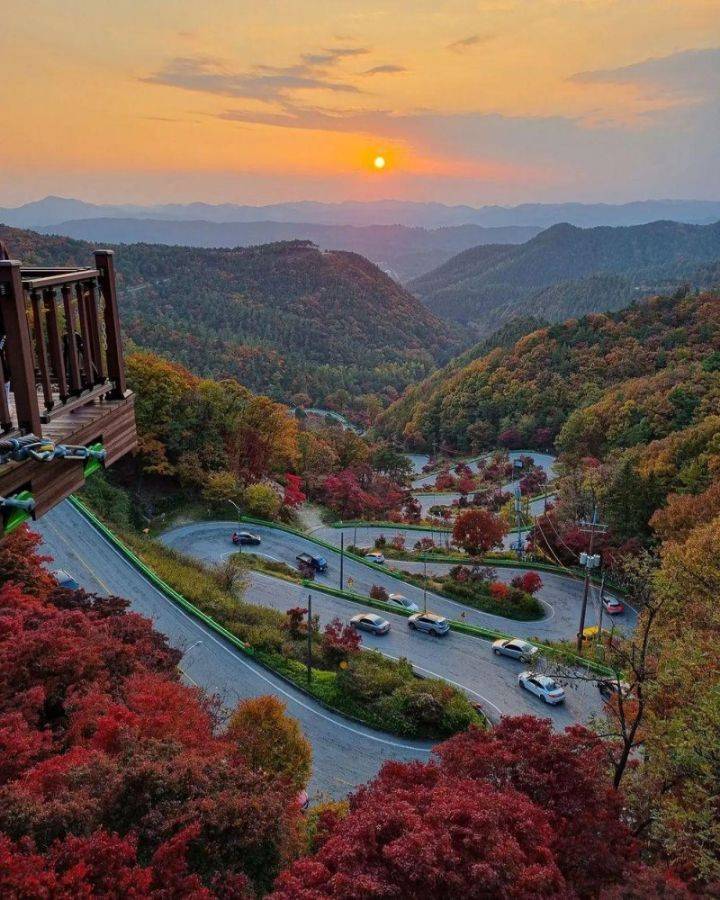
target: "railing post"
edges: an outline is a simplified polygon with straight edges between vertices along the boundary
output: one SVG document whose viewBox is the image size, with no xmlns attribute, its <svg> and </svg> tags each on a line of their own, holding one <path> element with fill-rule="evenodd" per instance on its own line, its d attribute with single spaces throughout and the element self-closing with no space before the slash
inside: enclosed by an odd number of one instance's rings
<svg viewBox="0 0 720 900">
<path fill-rule="evenodd" d="M 94 253 L 96 266 L 100 273 L 99 282 L 104 301 L 104 316 L 107 345 L 107 362 L 108 376 L 115 383 L 111 396 L 117 399 L 123 398 L 126 391 L 125 371 L 116 290 L 114 260 L 114 252 L 110 250 L 99 250 Z"/>
<path fill-rule="evenodd" d="M 41 436 L 40 412 L 34 373 L 34 355 L 27 318 L 21 274 L 21 262 L 14 260 L 0 260 L 0 308 L 3 327 L 7 336 L 6 356 L 10 371 L 10 384 L 14 399 L 19 428 L 25 432 Z"/>
</svg>

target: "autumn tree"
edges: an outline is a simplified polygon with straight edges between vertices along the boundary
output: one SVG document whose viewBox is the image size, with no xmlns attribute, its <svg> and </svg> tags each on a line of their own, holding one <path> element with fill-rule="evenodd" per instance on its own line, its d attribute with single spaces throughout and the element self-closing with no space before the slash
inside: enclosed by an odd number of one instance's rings
<svg viewBox="0 0 720 900">
<path fill-rule="evenodd" d="M 282 502 L 280 495 L 271 485 L 263 483 L 256 483 L 246 486 L 242 496 L 243 503 L 249 515 L 263 519 L 272 520 L 278 515 Z"/>
<path fill-rule="evenodd" d="M 303 734 L 297 721 L 287 716 L 285 703 L 270 695 L 243 700 L 234 710 L 229 721 L 226 734 L 227 738 L 234 743 L 240 756 L 251 769 L 270 773 L 288 782 L 296 792 L 306 787 L 311 772 L 312 752 L 310 744 Z"/>
<path fill-rule="evenodd" d="M 361 638 L 357 631 L 349 625 L 344 623 L 337 617 L 326 624 L 322 636 L 322 651 L 329 664 L 335 667 L 344 662 L 352 655 L 360 651 Z"/>
<path fill-rule="evenodd" d="M 500 545 L 508 529 L 503 520 L 489 511 L 482 509 L 467 509 L 459 514 L 456 519 L 453 530 L 453 540 L 468 553 L 474 555 L 487 552 Z"/>
</svg>

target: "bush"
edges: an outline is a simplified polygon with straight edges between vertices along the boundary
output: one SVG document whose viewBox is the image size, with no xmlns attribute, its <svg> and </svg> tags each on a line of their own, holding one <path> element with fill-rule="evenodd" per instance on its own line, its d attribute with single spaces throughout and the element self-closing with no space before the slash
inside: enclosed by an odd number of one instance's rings
<svg viewBox="0 0 720 900">
<path fill-rule="evenodd" d="M 347 668 L 338 672 L 338 685 L 350 695 L 363 702 L 373 701 L 391 694 L 398 688 L 414 678 L 410 663 L 404 659 L 397 661 L 391 660 L 374 651 L 367 651 L 354 656 L 349 662 Z"/>
<path fill-rule="evenodd" d="M 370 590 L 369 595 L 372 599 L 383 602 L 387 602 L 389 599 L 389 593 L 385 587 L 378 585 L 373 585 Z"/>
<path fill-rule="evenodd" d="M 277 492 L 269 485 L 262 483 L 248 485 L 243 494 L 243 502 L 249 515 L 264 519 L 272 520 L 278 515 L 282 501 Z"/>
<path fill-rule="evenodd" d="M 110 483 L 103 471 L 98 471 L 86 481 L 80 495 L 100 517 L 115 523 L 120 527 L 126 529 L 132 529 L 138 525 L 137 519 L 130 496 L 126 491 Z"/>
</svg>

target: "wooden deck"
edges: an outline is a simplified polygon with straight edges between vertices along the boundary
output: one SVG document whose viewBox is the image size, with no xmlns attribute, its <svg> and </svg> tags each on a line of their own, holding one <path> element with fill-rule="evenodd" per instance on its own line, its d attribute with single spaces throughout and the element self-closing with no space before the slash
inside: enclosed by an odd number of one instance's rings
<svg viewBox="0 0 720 900">
<path fill-rule="evenodd" d="M 101 442 L 108 454 L 103 465 L 108 466 L 135 448 L 137 441 L 134 414 L 134 395 L 129 390 L 123 399 L 96 398 L 64 412 L 59 412 L 43 428 L 43 437 L 55 443 L 86 446 Z M 28 460 L 23 462 L 12 462 L 0 467 L 0 496 L 9 496 L 28 489 L 36 500 L 35 516 L 39 517 L 71 493 L 79 489 L 85 483 L 84 464 L 78 460 L 56 460 L 41 462 Z M 11 415 L 14 411 L 11 393 L 10 397 Z"/>
</svg>

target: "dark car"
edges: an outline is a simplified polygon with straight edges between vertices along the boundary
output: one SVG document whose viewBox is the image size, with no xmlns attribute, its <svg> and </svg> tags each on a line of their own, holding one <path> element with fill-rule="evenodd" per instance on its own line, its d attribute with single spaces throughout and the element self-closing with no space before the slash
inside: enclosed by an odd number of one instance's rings
<svg viewBox="0 0 720 900">
<path fill-rule="evenodd" d="M 51 573 L 55 579 L 59 587 L 70 590 L 78 590 L 80 587 L 79 583 L 65 570 L 60 569 L 54 571 Z"/>
<path fill-rule="evenodd" d="M 296 556 L 299 568 L 308 568 L 315 572 L 322 573 L 326 572 L 328 567 L 327 561 L 323 557 L 308 553 L 301 553 Z"/>
<path fill-rule="evenodd" d="M 238 545 L 251 545 L 256 546 L 261 543 L 261 538 L 247 531 L 236 532 L 238 531 L 232 533 L 232 543 Z"/>
</svg>

